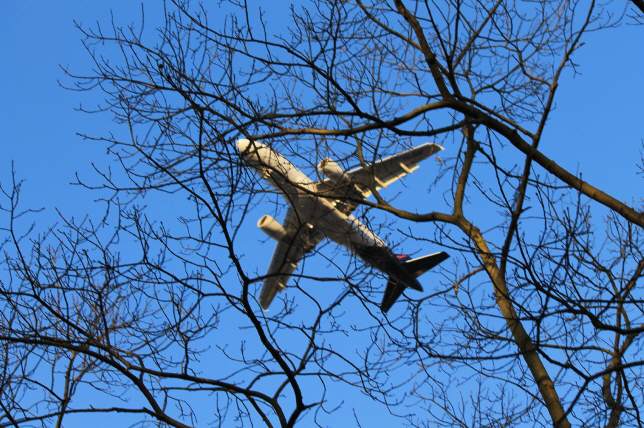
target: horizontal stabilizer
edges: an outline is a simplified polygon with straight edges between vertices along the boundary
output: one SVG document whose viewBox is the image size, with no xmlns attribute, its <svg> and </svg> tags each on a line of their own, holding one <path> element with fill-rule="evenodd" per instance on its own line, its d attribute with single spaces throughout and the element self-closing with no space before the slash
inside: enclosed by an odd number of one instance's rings
<svg viewBox="0 0 644 428">
<path fill-rule="evenodd" d="M 445 252 L 439 252 L 417 258 L 404 261 L 403 265 L 408 272 L 417 277 L 441 263 L 450 256 Z M 397 281 L 390 277 L 386 287 L 381 306 L 381 310 L 386 313 L 400 296 L 407 286 Z"/>
</svg>

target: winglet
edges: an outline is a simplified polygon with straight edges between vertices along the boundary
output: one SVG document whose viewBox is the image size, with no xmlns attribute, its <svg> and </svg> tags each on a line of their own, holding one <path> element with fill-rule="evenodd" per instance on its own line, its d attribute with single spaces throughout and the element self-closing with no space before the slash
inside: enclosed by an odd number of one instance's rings
<svg viewBox="0 0 644 428">
<path fill-rule="evenodd" d="M 263 309 L 266 310 L 268 309 L 278 292 L 284 289 L 286 285 L 282 282 L 283 280 L 279 276 L 275 276 L 266 279 L 263 286 L 261 290 L 259 302 Z"/>
</svg>

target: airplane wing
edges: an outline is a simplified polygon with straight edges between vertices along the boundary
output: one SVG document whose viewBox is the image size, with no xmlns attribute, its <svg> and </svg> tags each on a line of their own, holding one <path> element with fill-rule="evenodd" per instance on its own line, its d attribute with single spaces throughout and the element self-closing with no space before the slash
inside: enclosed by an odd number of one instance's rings
<svg viewBox="0 0 644 428">
<path fill-rule="evenodd" d="M 442 150 L 442 146 L 432 143 L 427 143 L 418 146 L 406 151 L 401 152 L 365 167 L 361 167 L 350 170 L 346 172 L 351 181 L 363 189 L 363 194 L 365 198 L 371 194 L 371 188 L 375 186 L 376 190 L 386 187 L 393 183 L 404 176 L 413 172 L 419 167 L 418 164 L 423 160 Z"/>
<path fill-rule="evenodd" d="M 347 214 L 351 213 L 356 208 L 357 204 L 354 200 L 358 200 L 370 196 L 374 187 L 378 190 L 388 186 L 404 176 L 413 172 L 418 168 L 421 161 L 442 150 L 442 146 L 432 143 L 427 143 L 386 158 L 365 167 L 360 167 L 349 170 L 344 173 L 348 179 L 347 183 L 339 184 L 329 179 L 324 180 L 318 183 L 317 190 L 321 192 L 337 196 L 341 205 L 337 207 Z M 346 202 L 342 201 L 343 197 L 350 200 Z"/>
<path fill-rule="evenodd" d="M 285 228 L 291 237 L 277 242 L 266 276 L 260 295 L 260 305 L 267 310 L 271 303 L 278 292 L 285 288 L 288 280 L 305 254 L 313 250 L 323 237 L 323 233 L 307 224 L 302 224 L 297 217 L 293 209 L 289 207 L 284 223 Z"/>
</svg>

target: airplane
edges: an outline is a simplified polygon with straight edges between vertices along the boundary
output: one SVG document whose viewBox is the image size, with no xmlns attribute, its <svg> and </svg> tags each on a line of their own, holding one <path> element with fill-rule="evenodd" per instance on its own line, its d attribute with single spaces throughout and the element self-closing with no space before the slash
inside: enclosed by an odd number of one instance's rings
<svg viewBox="0 0 644 428">
<path fill-rule="evenodd" d="M 315 182 L 277 152 L 261 142 L 247 139 L 238 139 L 236 146 L 244 163 L 258 171 L 275 189 L 283 195 L 290 205 L 282 225 L 270 215 L 261 216 L 256 226 L 277 242 L 258 301 L 264 310 L 268 308 L 278 292 L 283 290 L 299 262 L 325 237 L 347 248 L 369 265 L 387 274 L 389 278 L 380 307 L 383 312 L 387 312 L 407 287 L 420 291 L 424 290 L 416 278 L 449 258 L 448 254 L 442 251 L 414 259 L 404 255 L 395 255 L 383 240 L 352 214 L 362 200 L 371 195 L 373 187 L 377 190 L 385 187 L 417 169 L 419 162 L 444 149 L 437 144 L 427 143 L 388 157 L 370 165 L 345 171 L 331 159 L 323 159 L 317 166 L 318 171 L 325 179 Z"/>
</svg>

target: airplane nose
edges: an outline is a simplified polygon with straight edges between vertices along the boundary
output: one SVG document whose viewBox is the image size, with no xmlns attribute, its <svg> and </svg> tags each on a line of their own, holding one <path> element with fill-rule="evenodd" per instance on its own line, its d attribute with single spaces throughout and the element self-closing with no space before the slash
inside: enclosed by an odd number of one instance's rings
<svg viewBox="0 0 644 428">
<path fill-rule="evenodd" d="M 236 144 L 237 148 L 240 153 L 245 153 L 248 148 L 250 144 L 250 141 L 247 139 L 239 139 Z"/>
<path fill-rule="evenodd" d="M 258 141 L 246 139 L 238 139 L 236 145 L 239 153 L 246 157 L 253 152 L 257 154 L 262 151 L 266 146 Z"/>
</svg>

